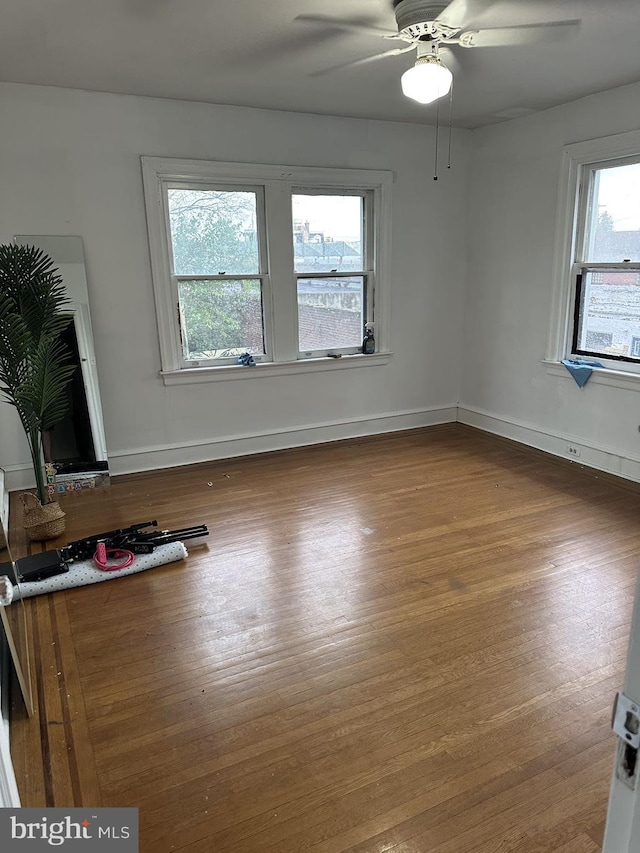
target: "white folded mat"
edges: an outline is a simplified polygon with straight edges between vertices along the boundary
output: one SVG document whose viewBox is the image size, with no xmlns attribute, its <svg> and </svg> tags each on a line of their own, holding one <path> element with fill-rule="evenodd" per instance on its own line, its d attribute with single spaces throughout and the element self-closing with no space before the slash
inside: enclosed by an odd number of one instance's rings
<svg viewBox="0 0 640 853">
<path fill-rule="evenodd" d="M 92 560 L 74 562 L 70 564 L 68 572 L 48 578 L 42 581 L 22 582 L 15 590 L 14 598 L 22 597 L 24 598 L 69 588 L 107 581 L 115 578 L 133 574 L 186 558 L 188 553 L 184 543 L 178 541 L 158 546 L 151 554 L 137 555 L 131 565 L 123 569 L 104 571 L 96 568 Z"/>
</svg>

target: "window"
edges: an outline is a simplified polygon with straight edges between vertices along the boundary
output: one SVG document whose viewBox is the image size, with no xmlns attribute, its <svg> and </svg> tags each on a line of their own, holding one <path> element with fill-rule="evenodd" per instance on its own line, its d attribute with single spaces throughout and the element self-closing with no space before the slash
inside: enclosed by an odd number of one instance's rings
<svg viewBox="0 0 640 853">
<path fill-rule="evenodd" d="M 567 146 L 564 153 L 558 220 L 559 225 L 555 261 L 555 286 L 547 361 L 550 368 L 564 357 L 584 357 L 600 361 L 605 369 L 600 375 L 603 381 L 626 381 L 622 374 L 629 376 L 629 382 L 640 379 L 640 204 L 640 133 L 632 132 Z"/>
<path fill-rule="evenodd" d="M 297 168 L 196 161 L 179 161 L 142 157 L 142 164 L 163 374 L 237 366 L 239 355 L 249 351 L 258 365 L 300 365 L 335 355 L 359 355 L 366 323 L 374 324 L 377 349 L 387 348 L 388 232 L 390 173 L 353 170 Z"/>
<path fill-rule="evenodd" d="M 633 339 L 640 334 L 640 156 L 627 160 L 583 165 L 581 171 L 579 212 L 577 224 L 576 255 L 574 269 L 576 280 L 575 311 L 573 327 L 572 349 L 574 354 L 628 362 L 640 363 L 640 358 L 634 350 Z"/>
<path fill-rule="evenodd" d="M 362 344 L 364 325 L 370 318 L 367 311 L 370 301 L 368 286 L 372 278 L 372 241 L 365 231 L 372 218 L 369 209 L 371 194 L 338 192 L 330 195 L 323 191 L 294 191 L 292 199 L 294 263 L 296 278 L 299 352 L 307 357 L 332 351 L 357 351 Z"/>
<path fill-rule="evenodd" d="M 247 351 L 256 356 L 265 354 L 263 325 L 262 284 L 266 271 L 266 263 L 258 239 L 258 219 L 264 207 L 260 189 L 221 189 L 180 188 L 167 185 L 167 202 L 173 289 L 177 296 L 179 330 L 182 347 L 182 358 L 185 364 L 232 359 Z"/>
</svg>

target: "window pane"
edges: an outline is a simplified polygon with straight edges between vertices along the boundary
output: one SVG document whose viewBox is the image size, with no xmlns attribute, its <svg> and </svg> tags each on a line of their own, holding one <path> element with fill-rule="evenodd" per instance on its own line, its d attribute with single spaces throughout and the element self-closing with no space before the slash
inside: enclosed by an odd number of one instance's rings
<svg viewBox="0 0 640 853">
<path fill-rule="evenodd" d="M 577 349 L 604 356 L 630 358 L 634 359 L 639 358 L 637 341 L 640 340 L 640 273 L 636 271 L 599 271 L 584 271 L 577 344 Z"/>
<path fill-rule="evenodd" d="M 319 195 L 293 194 L 292 200 L 294 259 L 295 271 L 303 272 L 361 271 L 365 270 L 363 226 L 364 199 L 360 196 Z"/>
<path fill-rule="evenodd" d="M 590 213 L 590 224 L 587 236 L 584 260 L 600 263 L 621 262 L 625 260 L 640 261 L 640 163 L 636 163 L 595 170 Z"/>
<path fill-rule="evenodd" d="M 174 274 L 179 275 L 256 274 L 260 272 L 257 230 L 257 200 L 255 192 L 245 191 L 168 189 L 168 202 L 174 266 Z"/>
<path fill-rule="evenodd" d="M 178 284 L 184 359 L 189 360 L 199 360 L 234 357 L 248 351 L 255 355 L 264 353 L 261 285 L 259 281 L 239 281 L 227 280 L 199 281 L 182 281 Z"/>
<path fill-rule="evenodd" d="M 299 352 L 356 347 L 362 343 L 365 318 L 364 313 L 364 276 L 356 276 L 334 279 L 327 278 L 299 279 L 297 283 L 298 297 Z"/>
</svg>

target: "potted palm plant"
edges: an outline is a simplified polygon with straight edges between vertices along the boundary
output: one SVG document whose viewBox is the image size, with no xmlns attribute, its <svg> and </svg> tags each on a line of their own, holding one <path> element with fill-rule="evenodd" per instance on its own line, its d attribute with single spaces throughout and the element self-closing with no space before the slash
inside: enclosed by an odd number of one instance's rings
<svg viewBox="0 0 640 853">
<path fill-rule="evenodd" d="M 60 336 L 71 320 L 62 280 L 50 257 L 33 245 L 0 244 L 0 389 L 6 401 L 16 408 L 28 441 L 38 494 L 24 497 L 24 525 L 29 539 L 52 539 L 64 532 L 64 513 L 57 502 L 51 500 L 44 471 L 42 449 L 42 436 L 64 417 L 68 409 L 67 386 L 75 369 Z"/>
</svg>

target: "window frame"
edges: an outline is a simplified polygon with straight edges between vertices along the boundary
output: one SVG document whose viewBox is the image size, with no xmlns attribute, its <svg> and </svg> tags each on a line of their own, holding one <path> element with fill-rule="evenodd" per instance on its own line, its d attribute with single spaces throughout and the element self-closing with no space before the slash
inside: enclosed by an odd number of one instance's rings
<svg viewBox="0 0 640 853">
<path fill-rule="evenodd" d="M 640 358 L 631 356 L 607 354 L 595 349 L 582 348 L 579 346 L 581 307 L 583 299 L 586 299 L 587 286 L 585 280 L 590 273 L 619 272 L 626 273 L 631 270 L 640 273 L 640 262 L 633 264 L 619 264 L 575 263 L 572 277 L 575 283 L 573 298 L 573 316 L 570 357 L 586 358 L 598 360 L 605 368 L 614 369 L 618 362 L 628 365 L 627 369 L 640 375 Z M 613 333 L 602 332 L 602 334 L 608 334 L 612 337 Z M 635 341 L 635 335 L 630 339 Z"/>
<path fill-rule="evenodd" d="M 249 371 L 236 364 L 213 362 L 183 362 L 176 310 L 177 295 L 172 279 L 171 245 L 166 194 L 167 188 L 213 187 L 217 189 L 263 187 L 266 241 L 265 250 L 268 261 L 263 286 L 263 323 L 265 330 L 265 347 L 270 357 L 259 360 L 254 375 L 269 371 L 276 373 L 318 368 L 317 362 L 338 364 L 322 352 L 314 353 L 312 357 L 301 356 L 298 350 L 297 289 L 293 258 L 293 221 L 290 196 L 300 188 L 339 193 L 367 192 L 372 200 L 369 221 L 372 270 L 368 284 L 370 289 L 369 310 L 375 329 L 378 353 L 390 356 L 389 343 L 390 228 L 392 172 L 384 171 L 315 167 L 302 167 L 192 160 L 143 156 L 141 160 L 151 265 L 159 338 L 162 375 L 167 385 L 197 375 L 195 381 L 234 376 L 245 376 Z M 381 363 L 381 359 L 354 353 L 347 360 L 350 365 Z"/>
<path fill-rule="evenodd" d="M 349 347 L 334 347 L 312 350 L 300 350 L 299 345 L 299 325 L 298 280 L 303 279 L 337 279 L 343 277 L 363 277 L 363 321 L 362 338 L 364 338 L 364 325 L 369 322 L 375 325 L 373 308 L 375 288 L 374 251 L 374 201 L 371 189 L 312 187 L 291 186 L 291 195 L 328 195 L 360 197 L 363 201 L 362 211 L 363 219 L 362 235 L 364 245 L 363 249 L 364 265 L 363 269 L 355 271 L 346 271 L 298 272 L 295 268 L 295 253 L 294 257 L 294 272 L 296 295 L 296 339 L 298 343 L 298 358 L 303 360 L 311 358 L 328 357 L 329 353 L 344 355 L 355 354 L 361 351 L 362 342 Z"/>
<path fill-rule="evenodd" d="M 197 189 L 224 192 L 242 191 L 256 193 L 256 226 L 258 246 L 258 272 L 249 274 L 222 274 L 212 275 L 200 274 L 188 275 L 175 273 L 173 246 L 168 199 L 168 191 L 176 189 L 194 190 L 194 183 L 165 181 L 162 195 L 165 217 L 165 244 L 169 262 L 172 303 L 176 306 L 179 344 L 179 369 L 220 366 L 237 364 L 237 357 L 193 360 L 185 358 L 182 336 L 186 332 L 180 310 L 179 285 L 181 281 L 259 281 L 261 288 L 264 354 L 255 354 L 253 359 L 271 361 L 271 356 L 268 343 L 271 339 L 270 314 L 265 311 L 265 305 L 270 304 L 270 278 L 268 272 L 267 250 L 264 237 L 266 229 L 265 200 L 263 186 L 246 184 L 240 185 L 198 182 Z"/>
<path fill-rule="evenodd" d="M 561 363 L 562 359 L 587 355 L 574 349 L 574 324 L 578 315 L 577 294 L 578 276 L 583 270 L 592 271 L 618 269 L 629 271 L 640 264 L 585 263 L 582 258 L 588 225 L 586 214 L 589 208 L 592 180 L 585 181 L 585 175 L 592 174 L 596 169 L 640 161 L 640 131 L 633 131 L 564 146 L 562 157 L 556 223 L 556 238 L 553 266 L 553 287 L 547 349 L 544 363 L 551 374 L 569 376 Z M 640 364 L 625 357 L 597 356 L 603 367 L 595 369 L 592 382 L 640 390 Z"/>
</svg>

